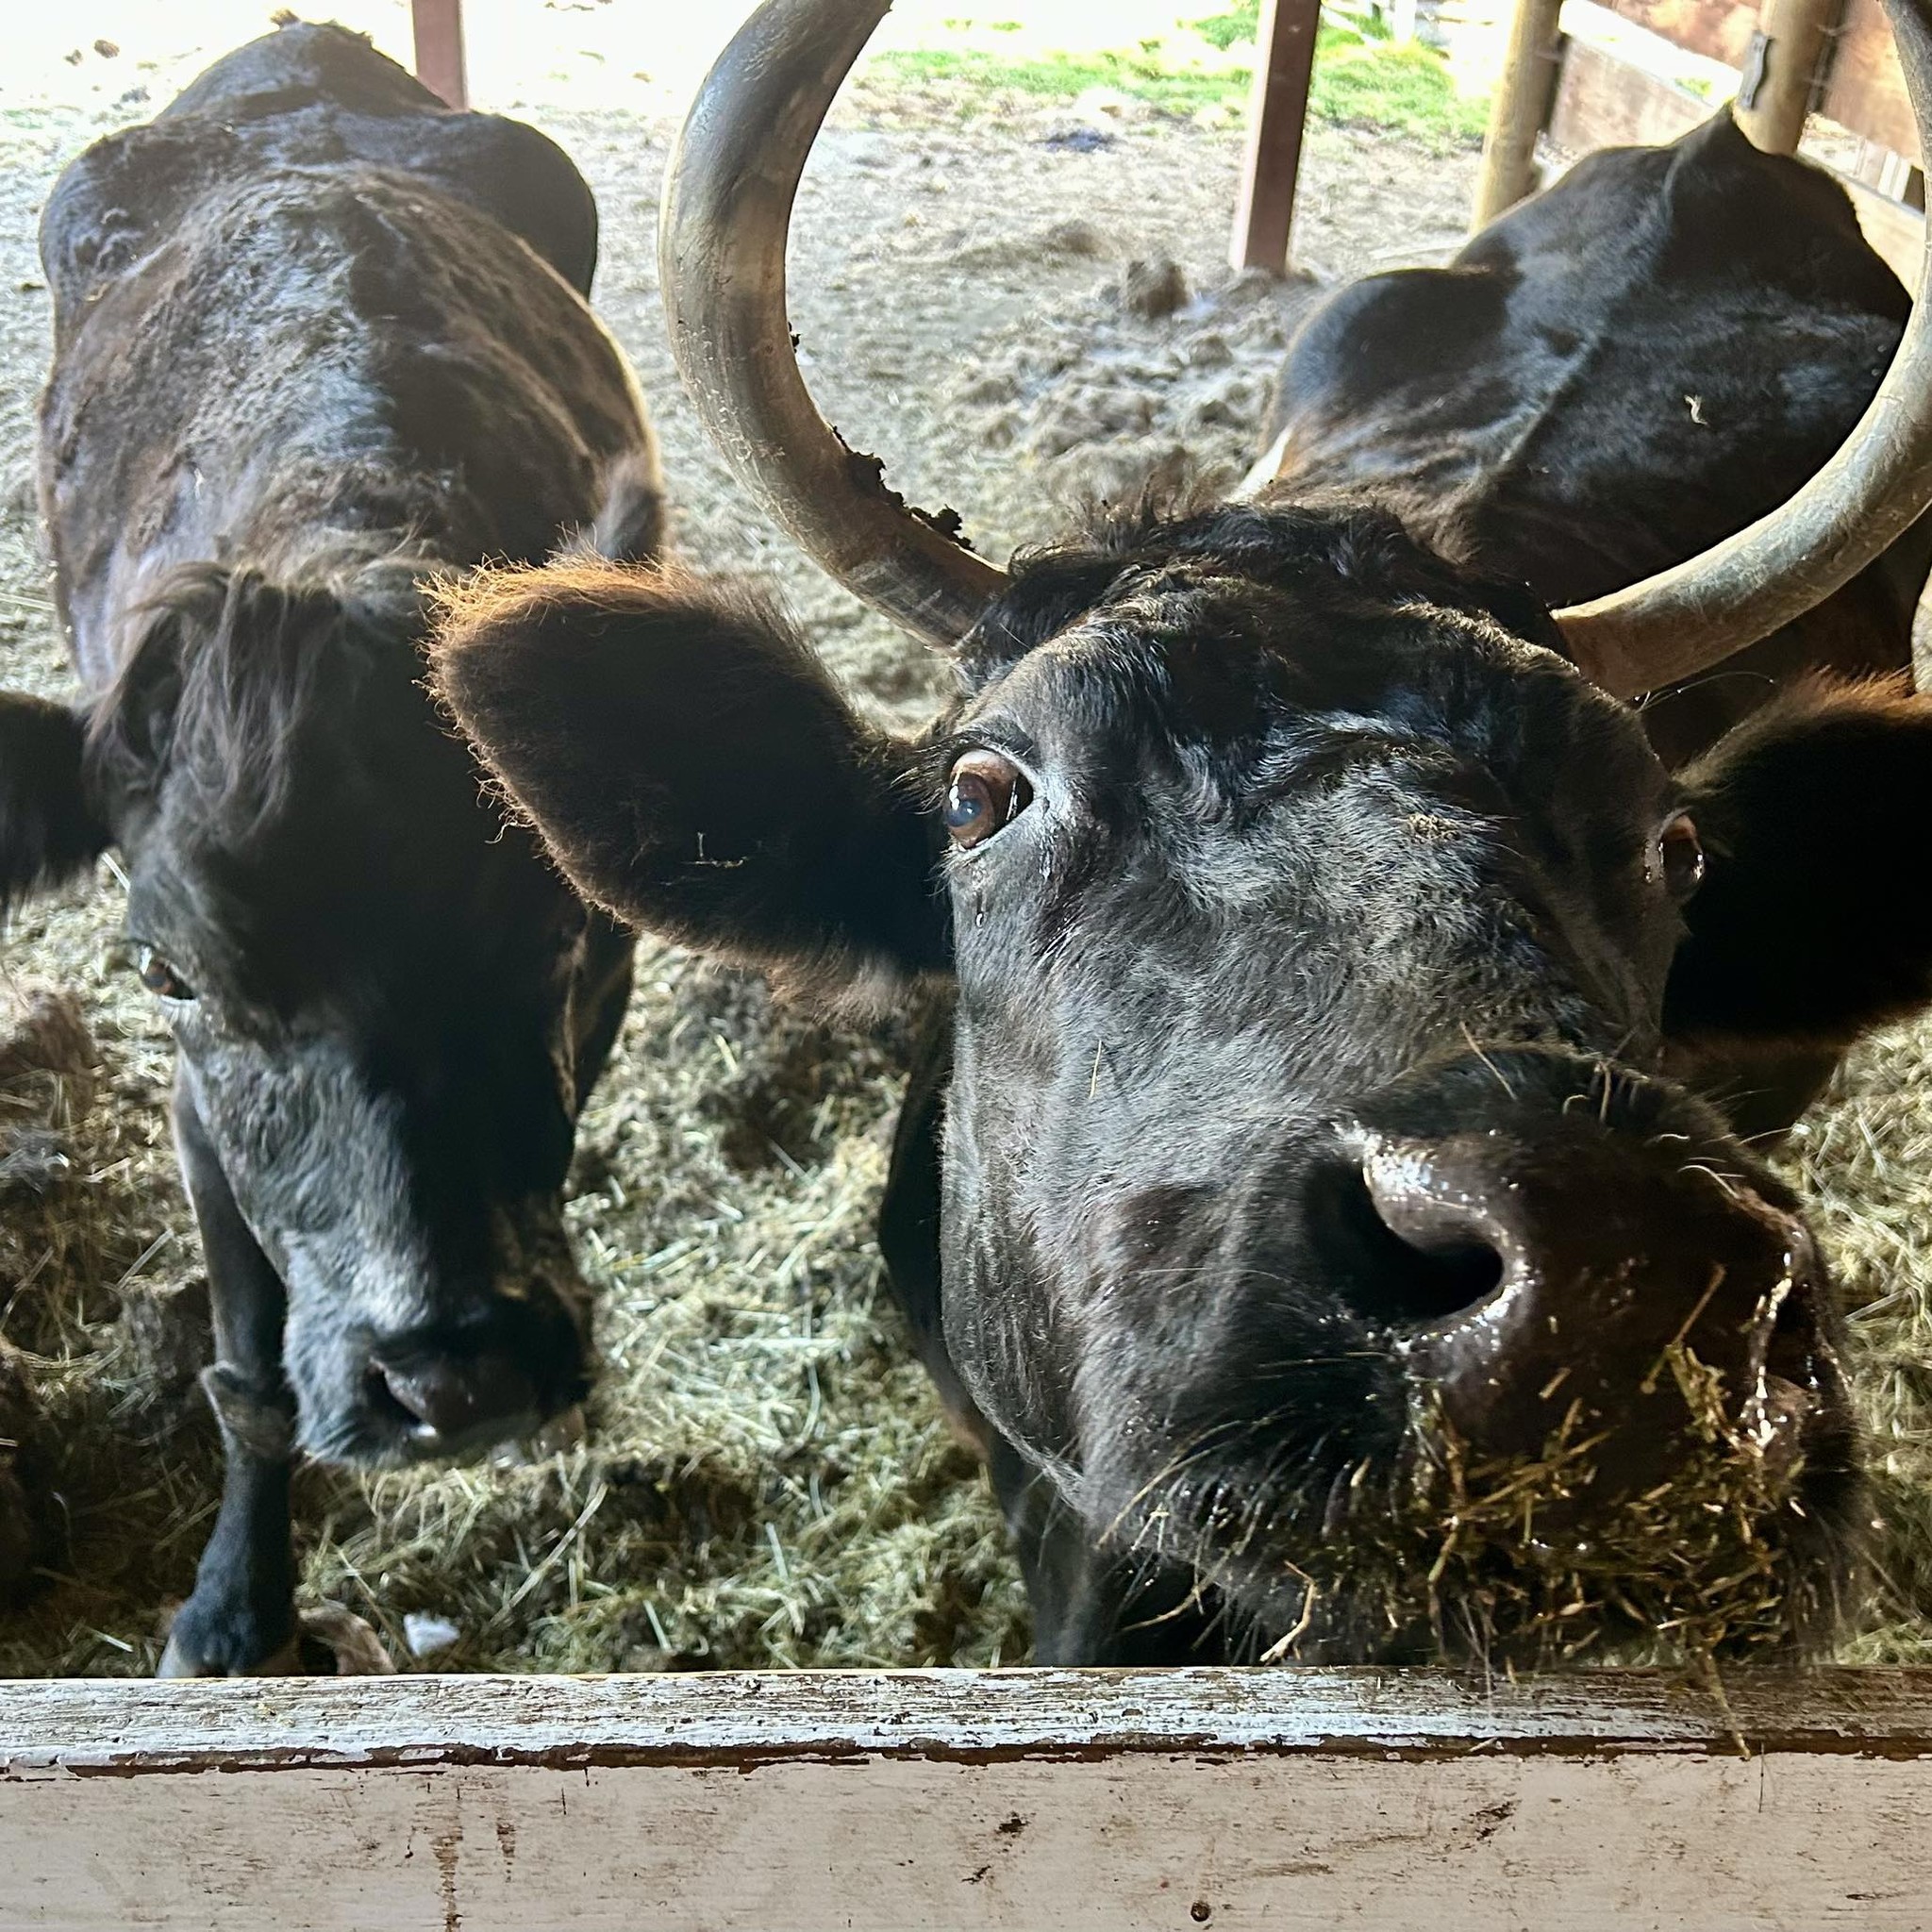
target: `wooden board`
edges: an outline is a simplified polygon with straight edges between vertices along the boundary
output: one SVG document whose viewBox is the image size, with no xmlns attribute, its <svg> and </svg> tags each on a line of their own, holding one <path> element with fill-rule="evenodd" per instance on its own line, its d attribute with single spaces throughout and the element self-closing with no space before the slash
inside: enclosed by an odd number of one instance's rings
<svg viewBox="0 0 1932 1932">
<path fill-rule="evenodd" d="M 1909 290 L 1918 288 L 1919 268 L 1925 239 L 1925 217 L 1924 213 L 1852 181 L 1845 182 L 1866 239 Z"/>
<path fill-rule="evenodd" d="M 1822 105 L 1823 111 L 1833 121 L 1915 163 L 1920 158 L 1916 130 L 1884 12 L 1877 0 L 1846 0 Z"/>
<path fill-rule="evenodd" d="M 1840 1671 L 1733 1681 L 1727 1706 L 1655 1674 L 1587 1674 L 1482 1692 L 1435 1672 L 827 1674 L 575 1679 L 453 1677 L 161 1684 L 92 1681 L 0 1685 L 0 1924 L 263 1932 L 264 1927 L 624 1932 L 833 1927 L 1279 1928 L 1603 1928 L 1906 1932 L 1932 1917 L 1932 1673 Z"/>
<path fill-rule="evenodd" d="M 1712 108 L 1694 94 L 1625 63 L 1584 42 L 1564 40 L 1558 79 L 1546 131 L 1553 146 L 1575 158 L 1607 146 L 1670 142 L 1709 117 Z"/>
<path fill-rule="evenodd" d="M 1320 12 L 1320 0 L 1261 0 L 1257 34 L 1258 58 L 1250 94 L 1246 140 L 1229 259 L 1236 271 L 1256 266 L 1280 274 L 1288 268 L 1291 227 Z"/>
<path fill-rule="evenodd" d="M 1741 70 L 1758 24 L 1758 9 L 1752 0 L 1598 0 L 1615 13 L 1656 33 L 1678 47 Z"/>
<path fill-rule="evenodd" d="M 1915 162 L 1919 157 L 1916 131 L 1880 0 L 1846 0 L 1834 36 L 1821 110 L 1839 125 Z M 1620 16 L 1656 32 L 1680 48 L 1742 69 L 1759 22 L 1759 9 L 1753 0 L 1600 0 Z"/>
<path fill-rule="evenodd" d="M 462 108 L 468 106 L 461 0 L 411 0 L 416 75 L 422 83 L 452 108 Z"/>
</svg>

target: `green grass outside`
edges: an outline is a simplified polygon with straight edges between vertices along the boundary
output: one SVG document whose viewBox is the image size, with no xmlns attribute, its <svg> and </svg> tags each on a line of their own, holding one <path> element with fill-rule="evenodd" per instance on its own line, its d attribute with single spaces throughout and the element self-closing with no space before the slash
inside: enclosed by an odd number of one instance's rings
<svg viewBox="0 0 1932 1932">
<path fill-rule="evenodd" d="M 1069 102 L 1091 89 L 1105 88 L 1144 101 L 1160 112 L 1185 117 L 1214 110 L 1239 111 L 1245 103 L 1253 69 L 1238 59 L 1208 64 L 1178 45 L 1156 39 L 1132 49 L 1012 58 L 981 49 L 932 47 L 879 55 L 874 66 L 905 82 L 941 84 L 960 91 L 962 110 L 971 112 L 989 95 L 1005 92 Z M 1312 118 L 1331 125 L 1367 126 L 1401 133 L 1440 150 L 1480 142 L 1488 104 L 1457 94 L 1441 56 L 1420 44 L 1398 46 L 1345 25 L 1324 23 L 1319 30 L 1309 109 Z M 1250 4 L 1191 23 L 1189 35 L 1224 55 L 1253 42 L 1257 7 Z"/>
</svg>

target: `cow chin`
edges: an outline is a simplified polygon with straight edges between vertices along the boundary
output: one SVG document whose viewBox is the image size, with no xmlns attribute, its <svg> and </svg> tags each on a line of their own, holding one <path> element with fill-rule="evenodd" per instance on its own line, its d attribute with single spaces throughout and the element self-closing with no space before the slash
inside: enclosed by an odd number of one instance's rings
<svg viewBox="0 0 1932 1932">
<path fill-rule="evenodd" d="M 578 1441 L 590 1378 L 585 1331 L 589 1291 L 573 1263 L 555 1205 L 545 1213 L 498 1214 L 490 1270 L 467 1280 L 437 1279 L 430 1271 L 415 1270 L 401 1287 L 371 1284 L 365 1267 L 345 1283 L 308 1264 L 299 1248 L 291 1270 L 284 1364 L 298 1405 L 298 1443 L 320 1460 L 374 1469 L 496 1458 L 525 1461 Z"/>
<path fill-rule="evenodd" d="M 1163 1479 L 1105 1478 L 1087 1491 L 1134 1497 L 1092 1523 L 1144 1568 L 1194 1576 L 1199 1599 L 1222 1609 L 1231 1656 L 1275 1664 L 1441 1663 L 1482 1669 L 1802 1658 L 1819 1654 L 1840 1629 L 1859 1574 L 1868 1509 L 1848 1405 L 1837 1378 L 1806 1401 L 1774 1374 L 1740 1401 L 1728 1398 L 1721 1376 L 1681 1354 L 1613 1427 L 1571 1407 L 1537 1446 L 1486 1453 L 1456 1425 L 1436 1385 L 1385 1365 L 1374 1380 L 1407 1413 L 1385 1447 L 1334 1455 L 1322 1444 L 1268 1446 L 1251 1419 L 1202 1430 L 1208 1441 L 1255 1443 L 1261 1454 L 1169 1456 Z"/>
</svg>

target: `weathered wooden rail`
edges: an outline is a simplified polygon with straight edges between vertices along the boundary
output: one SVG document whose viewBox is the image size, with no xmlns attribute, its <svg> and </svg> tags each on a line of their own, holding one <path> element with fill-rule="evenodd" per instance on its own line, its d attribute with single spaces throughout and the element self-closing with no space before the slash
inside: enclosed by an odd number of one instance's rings
<svg viewBox="0 0 1932 1932">
<path fill-rule="evenodd" d="M 1739 122 L 1754 143 L 1770 152 L 1795 153 L 1813 112 L 1857 139 L 1854 157 L 1834 154 L 1872 244 L 1911 287 L 1924 240 L 1924 178 L 1908 99 L 1880 0 L 1601 0 L 1601 9 L 1658 37 L 1674 48 L 1739 70 Z M 1479 227 L 1532 191 L 1539 183 L 1538 141 L 1572 160 L 1605 146 L 1672 142 L 1714 112 L 1711 101 L 1565 28 L 1565 21 L 1591 10 L 1554 0 L 1514 0 L 1508 55 L 1495 98 L 1472 222 Z"/>
<path fill-rule="evenodd" d="M 1654 1674 L 1591 1674 L 1480 1690 L 1437 1672 L 1196 1671 L 821 1674 L 591 1678 L 435 1677 L 162 1684 L 96 1681 L 0 1685 L 0 1926 L 317 1928 L 624 1932 L 836 1927 L 1273 1928 L 1687 1928 L 1687 1932 L 1924 1928 L 1932 1914 L 1932 1671 L 1739 1675 L 1724 1701 Z"/>
</svg>

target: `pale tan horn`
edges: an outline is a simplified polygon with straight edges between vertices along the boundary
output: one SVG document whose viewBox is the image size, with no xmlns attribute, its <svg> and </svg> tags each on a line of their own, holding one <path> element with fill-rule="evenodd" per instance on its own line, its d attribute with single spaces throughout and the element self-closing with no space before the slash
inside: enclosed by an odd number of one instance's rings
<svg viewBox="0 0 1932 1932">
<path fill-rule="evenodd" d="M 1921 259 L 1916 302 L 1894 359 L 1878 391 L 1841 448 L 1788 503 L 1705 553 L 1622 591 L 1556 613 L 1573 656 L 1580 667 L 1610 691 L 1628 697 L 1692 676 L 1807 612 L 1869 565 L 1932 504 L 1932 249 Z M 1885 0 L 1924 153 L 1932 158 L 1932 0 Z"/>
<path fill-rule="evenodd" d="M 721 54 L 693 100 L 667 168 L 659 228 L 660 280 L 676 362 L 706 427 L 740 479 L 822 569 L 902 627 L 941 648 L 955 644 L 1006 583 L 1005 573 L 974 555 L 953 535 L 955 520 L 914 509 L 883 484 L 879 461 L 851 450 L 817 411 L 799 374 L 787 306 L 786 254 L 790 217 L 803 168 L 830 102 L 891 0 L 765 0 Z"/>
</svg>

